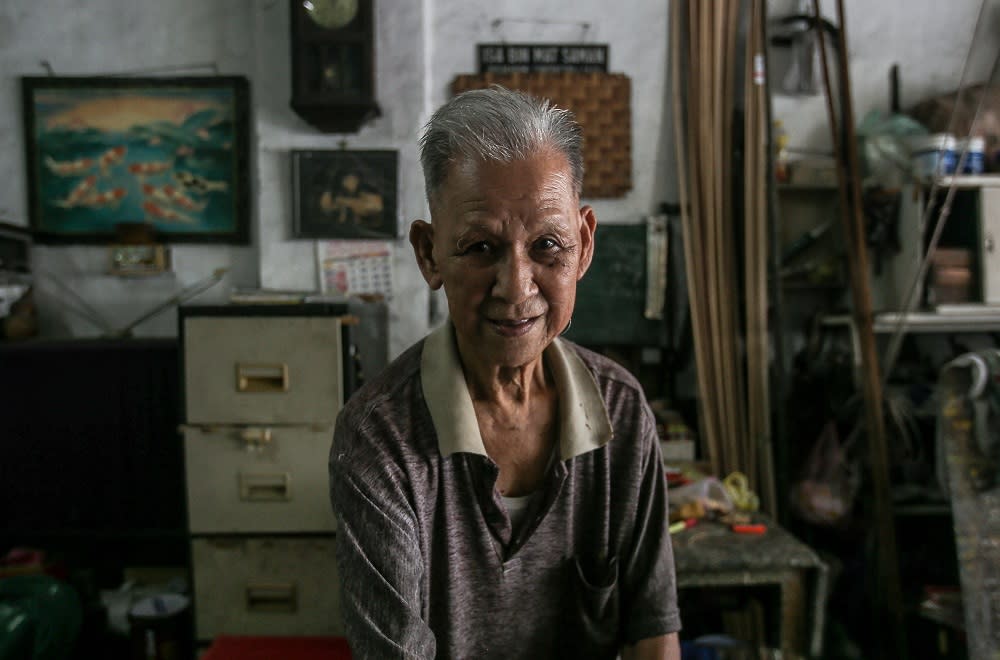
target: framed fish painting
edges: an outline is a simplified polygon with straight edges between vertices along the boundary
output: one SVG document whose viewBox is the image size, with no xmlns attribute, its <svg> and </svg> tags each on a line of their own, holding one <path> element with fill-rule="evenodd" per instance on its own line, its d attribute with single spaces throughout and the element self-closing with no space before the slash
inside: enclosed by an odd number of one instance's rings
<svg viewBox="0 0 1000 660">
<path fill-rule="evenodd" d="M 116 226 L 126 223 L 146 223 L 154 228 L 158 242 L 249 244 L 249 82 L 242 76 L 154 78 L 112 77 L 22 77 L 29 212 L 30 225 L 36 243 L 116 243 Z"/>
</svg>

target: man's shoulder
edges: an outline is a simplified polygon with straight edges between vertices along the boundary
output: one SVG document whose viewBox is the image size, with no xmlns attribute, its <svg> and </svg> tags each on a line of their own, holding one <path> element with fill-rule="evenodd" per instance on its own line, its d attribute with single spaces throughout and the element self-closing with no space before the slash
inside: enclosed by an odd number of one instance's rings
<svg viewBox="0 0 1000 660">
<path fill-rule="evenodd" d="M 627 460 L 639 459 L 648 446 L 650 438 L 644 431 L 649 423 L 652 414 L 649 409 L 643 388 L 635 376 L 621 364 L 608 357 L 573 343 L 564 340 L 564 348 L 575 353 L 593 377 L 603 402 L 616 439 L 608 444 L 609 450 L 621 459 L 624 451 L 633 457 Z"/>
<path fill-rule="evenodd" d="M 351 395 L 345 404 L 342 413 L 347 418 L 359 423 L 375 410 L 389 406 L 400 406 L 406 403 L 408 388 L 419 385 L 421 357 L 424 343 L 422 339 L 403 352 L 381 371 L 365 381 L 363 385 Z"/>
<path fill-rule="evenodd" d="M 610 358 L 566 339 L 561 339 L 564 348 L 576 354 L 592 374 L 600 389 L 607 395 L 608 390 L 622 390 L 641 397 L 643 393 L 642 387 L 634 375 L 621 364 Z"/>
<path fill-rule="evenodd" d="M 330 468 L 360 474 L 393 473 L 396 477 L 416 465 L 423 465 L 432 454 L 436 438 L 423 395 L 420 379 L 420 369 L 423 344 L 423 339 L 404 352 L 379 373 L 369 380 L 349 398 L 338 417 L 331 447 Z"/>
</svg>

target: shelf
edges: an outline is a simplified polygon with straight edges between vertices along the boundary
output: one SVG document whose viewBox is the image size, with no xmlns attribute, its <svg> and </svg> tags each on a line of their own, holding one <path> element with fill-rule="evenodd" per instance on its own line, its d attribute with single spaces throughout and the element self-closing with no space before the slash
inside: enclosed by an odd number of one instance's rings
<svg viewBox="0 0 1000 660">
<path fill-rule="evenodd" d="M 1000 331 L 1000 306 L 982 306 L 968 305 L 962 311 L 940 312 L 916 312 L 905 314 L 894 312 L 886 312 L 875 314 L 873 322 L 873 331 L 877 334 L 890 334 L 896 332 L 901 320 L 905 317 L 905 331 L 910 333 L 985 332 Z M 828 316 L 823 319 L 823 324 L 828 326 L 839 325 L 851 325 L 853 318 L 847 314 Z"/>
<path fill-rule="evenodd" d="M 972 188 L 995 187 L 1000 187 L 1000 175 L 996 174 L 985 174 L 983 175 L 972 175 L 944 176 L 937 179 L 938 186 L 944 188 L 954 186 L 959 189 Z"/>
</svg>

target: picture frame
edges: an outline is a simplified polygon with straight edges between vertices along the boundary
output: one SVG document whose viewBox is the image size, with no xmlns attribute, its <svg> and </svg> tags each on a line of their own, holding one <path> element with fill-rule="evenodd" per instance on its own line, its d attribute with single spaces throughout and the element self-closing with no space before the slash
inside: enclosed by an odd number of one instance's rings
<svg viewBox="0 0 1000 660">
<path fill-rule="evenodd" d="M 398 155 L 396 150 L 297 150 L 291 152 L 293 181 L 293 237 L 307 239 L 394 239 L 398 237 L 397 203 Z"/>
<path fill-rule="evenodd" d="M 21 77 L 30 228 L 36 243 L 69 244 L 114 244 L 118 224 L 143 223 L 153 227 L 157 242 L 249 244 L 250 213 L 250 102 L 248 78 L 239 76 L 121 77 Z"/>
</svg>

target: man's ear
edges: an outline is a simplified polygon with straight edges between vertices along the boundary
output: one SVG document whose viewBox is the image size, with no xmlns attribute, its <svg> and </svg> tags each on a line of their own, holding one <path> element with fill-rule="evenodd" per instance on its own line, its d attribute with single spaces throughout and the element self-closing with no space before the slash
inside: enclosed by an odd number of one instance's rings
<svg viewBox="0 0 1000 660">
<path fill-rule="evenodd" d="M 580 209 L 580 216 L 581 220 L 580 227 L 580 259 L 577 279 L 581 280 L 591 264 L 594 252 L 594 241 L 597 225 L 596 216 L 591 206 L 587 205 Z"/>
<path fill-rule="evenodd" d="M 409 239 L 414 251 L 416 261 L 425 280 L 432 290 L 437 290 L 444 284 L 433 253 L 434 241 L 434 228 L 432 224 L 418 219 L 411 224 Z"/>
</svg>

